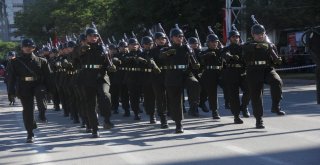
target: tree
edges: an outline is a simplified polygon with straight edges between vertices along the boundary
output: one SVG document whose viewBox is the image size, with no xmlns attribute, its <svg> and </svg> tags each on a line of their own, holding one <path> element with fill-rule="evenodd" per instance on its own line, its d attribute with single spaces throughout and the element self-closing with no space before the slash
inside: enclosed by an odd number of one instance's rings
<svg viewBox="0 0 320 165">
<path fill-rule="evenodd" d="M 18 29 L 17 34 L 17 35 L 21 35 L 34 38 L 36 40 L 46 40 L 48 39 L 49 31 L 50 29 L 54 28 L 54 19 L 52 18 L 50 13 L 55 9 L 57 4 L 55 1 L 49 0 L 35 0 L 30 4 L 24 7 L 24 11 L 17 14 L 15 18 L 15 23 Z"/>
<path fill-rule="evenodd" d="M 6 56 L 6 55 L 9 51 L 13 51 L 17 48 L 18 44 L 19 43 L 13 42 L 4 42 L 0 40 L 0 60 L 4 60 Z"/>
<path fill-rule="evenodd" d="M 280 30 L 286 28 L 295 28 L 311 26 L 315 26 L 320 24 L 320 1 L 316 0 L 300 1 L 284 0 L 278 1 L 280 0 L 246 0 L 246 7 L 247 5 L 246 11 L 249 25 L 253 25 L 252 24 L 249 19 L 251 14 L 255 14 L 257 19 L 259 19 L 259 23 L 266 25 L 267 28 L 272 29 Z"/>
<path fill-rule="evenodd" d="M 34 3 L 25 7 L 24 11 L 16 17 L 17 26 L 20 34 L 32 37 L 38 40 L 47 40 L 52 31 L 57 31 L 59 36 L 65 36 L 66 34 L 79 33 L 83 32 L 88 25 L 89 27 L 92 21 L 96 23 L 102 36 L 109 36 L 114 35 L 120 38 L 124 32 L 129 33 L 133 30 L 139 34 L 141 34 L 144 27 L 149 28 L 158 22 L 162 23 L 167 32 L 177 23 L 186 31 L 188 35 L 193 35 L 193 29 L 197 28 L 201 37 L 207 35 L 207 25 L 215 26 L 217 23 L 221 24 L 223 20 L 222 8 L 225 0 L 204 0 L 200 2 L 185 0 L 177 0 L 173 1 L 169 0 L 87 0 L 34 0 Z"/>
</svg>

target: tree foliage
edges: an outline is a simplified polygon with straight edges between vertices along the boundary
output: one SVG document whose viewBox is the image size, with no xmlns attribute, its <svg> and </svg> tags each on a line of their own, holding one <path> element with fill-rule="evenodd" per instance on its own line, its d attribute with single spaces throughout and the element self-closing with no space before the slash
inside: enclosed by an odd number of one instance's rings
<svg viewBox="0 0 320 165">
<path fill-rule="evenodd" d="M 187 36 L 194 36 L 193 31 L 196 27 L 202 40 L 208 33 L 207 26 L 211 26 L 216 27 L 216 33 L 221 33 L 223 17 L 223 11 L 225 0 L 204 0 L 200 1 L 182 0 L 99 0 L 34 0 L 32 4 L 26 6 L 23 12 L 17 15 L 16 20 L 16 24 L 19 30 L 18 33 L 39 40 L 47 40 L 52 36 L 52 32 L 56 30 L 60 37 L 73 33 L 78 34 L 84 32 L 85 28 L 89 26 L 92 21 L 96 23 L 100 32 L 103 37 L 114 35 L 119 39 L 123 37 L 123 33 L 129 34 L 134 31 L 141 36 L 144 28 L 149 28 L 160 22 L 167 32 L 177 23 L 183 28 Z M 320 21 L 320 1 L 316 0 L 301 1 L 283 0 L 247 0 L 244 18 L 248 28 L 252 25 L 250 18 L 250 14 L 255 14 L 258 21 L 269 29 L 278 29 L 319 25 Z"/>
<path fill-rule="evenodd" d="M 16 21 L 19 33 L 40 40 L 46 39 L 52 35 L 51 31 L 56 30 L 60 36 L 74 33 L 78 34 L 84 31 L 86 27 L 90 25 L 93 20 L 96 23 L 102 35 L 107 36 L 114 35 L 118 37 L 122 37 L 123 33 L 133 31 L 140 33 L 144 27 L 149 28 L 153 25 L 161 22 L 167 31 L 177 23 L 185 28 L 186 30 L 196 28 L 200 31 L 200 35 L 204 35 L 207 31 L 206 27 L 209 25 L 213 26 L 217 23 L 222 23 L 222 7 L 225 0 L 204 0 L 200 2 L 187 0 L 178 0 L 174 1 L 168 0 L 164 0 L 160 1 L 156 0 L 54 0 L 34 0 L 32 4 L 25 7 L 24 11 L 16 16 Z"/>
<path fill-rule="evenodd" d="M 287 28 L 298 28 L 310 26 L 315 26 L 320 24 L 320 1 L 316 0 L 301 1 L 283 0 L 247 0 L 246 3 L 247 8 L 246 11 L 247 15 L 255 14 L 257 19 L 259 19 L 259 23 L 267 25 L 266 27 L 270 29 L 275 29 L 279 30 Z M 247 16 L 249 24 L 251 25 L 250 18 L 251 17 Z"/>
<path fill-rule="evenodd" d="M 0 60 L 1 60 L 5 59 L 5 57 L 8 52 L 16 49 L 18 45 L 18 43 L 14 42 L 4 42 L 0 40 Z"/>
</svg>

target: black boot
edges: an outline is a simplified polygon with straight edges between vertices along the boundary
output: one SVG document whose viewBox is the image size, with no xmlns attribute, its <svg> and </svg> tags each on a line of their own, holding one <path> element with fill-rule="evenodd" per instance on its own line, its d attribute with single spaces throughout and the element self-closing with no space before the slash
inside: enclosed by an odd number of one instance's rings
<svg viewBox="0 0 320 165">
<path fill-rule="evenodd" d="M 35 135 L 31 132 L 28 132 L 27 139 L 26 138 L 26 143 L 33 143 L 35 139 L 34 136 Z"/>
<path fill-rule="evenodd" d="M 109 129 L 114 128 L 114 124 L 110 121 L 105 121 L 104 125 L 103 126 L 104 129 Z"/>
<path fill-rule="evenodd" d="M 167 117 L 165 115 L 161 115 L 163 116 L 160 116 L 161 125 L 161 129 L 165 129 L 169 128 L 169 126 L 167 122 Z"/>
<path fill-rule="evenodd" d="M 43 123 L 47 123 L 47 120 L 45 114 L 45 110 L 39 110 L 39 118 L 38 116 L 39 122 Z"/>
<path fill-rule="evenodd" d="M 262 118 L 257 118 L 256 121 L 256 128 L 259 129 L 264 129 L 265 127 L 263 123 L 263 122 Z"/>
<path fill-rule="evenodd" d="M 249 112 L 247 107 L 245 106 L 240 106 L 240 109 L 242 113 L 243 117 L 248 118 L 250 117 L 250 112 Z"/>
<path fill-rule="evenodd" d="M 155 124 L 156 123 L 156 119 L 155 114 L 150 114 L 150 124 Z"/>
<path fill-rule="evenodd" d="M 80 128 L 86 128 L 86 124 L 85 121 L 82 120 Z"/>
<path fill-rule="evenodd" d="M 130 117 L 130 110 L 129 109 L 125 109 L 125 112 L 123 116 L 126 117 Z"/>
<path fill-rule="evenodd" d="M 234 119 L 234 123 L 237 124 L 243 124 L 243 120 L 241 120 L 239 116 L 235 116 Z"/>
<path fill-rule="evenodd" d="M 207 113 L 208 111 L 209 113 L 209 110 L 205 103 L 200 104 L 199 106 L 202 110 L 202 111 Z"/>
<path fill-rule="evenodd" d="M 36 121 L 33 121 L 33 129 L 37 129 L 38 128 L 37 125 Z"/>
<path fill-rule="evenodd" d="M 141 120 L 141 117 L 137 112 L 134 117 L 134 120 Z"/>
<path fill-rule="evenodd" d="M 99 138 L 100 136 L 100 134 L 98 130 L 93 130 L 92 132 L 92 136 L 90 137 L 95 138 Z"/>
<path fill-rule="evenodd" d="M 184 133 L 184 131 L 181 121 L 177 121 L 175 122 L 176 126 L 175 133 L 179 134 L 180 133 Z"/>
<path fill-rule="evenodd" d="M 284 116 L 286 113 L 285 112 L 280 109 L 282 108 L 274 108 L 270 111 L 273 113 L 275 113 L 280 116 Z"/>
<path fill-rule="evenodd" d="M 220 116 L 217 110 L 213 110 L 212 113 L 212 118 L 215 119 L 220 119 Z"/>
</svg>

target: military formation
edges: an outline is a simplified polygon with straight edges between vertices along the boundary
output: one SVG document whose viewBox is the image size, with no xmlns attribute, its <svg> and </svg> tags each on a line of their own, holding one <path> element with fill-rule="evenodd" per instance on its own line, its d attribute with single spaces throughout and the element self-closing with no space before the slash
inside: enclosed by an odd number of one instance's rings
<svg viewBox="0 0 320 165">
<path fill-rule="evenodd" d="M 229 106 L 234 117 L 234 124 L 243 124 L 240 114 L 246 118 L 251 116 L 247 108 L 251 99 L 253 115 L 256 119 L 256 128 L 260 129 L 265 128 L 263 121 L 263 84 L 270 84 L 272 101 L 272 112 L 278 115 L 286 115 L 279 105 L 282 98 L 282 81 L 273 67 L 281 62 L 274 45 L 268 40 L 264 26 L 256 22 L 251 28 L 252 40 L 245 43 L 241 41 L 240 34 L 235 27 L 229 33 L 229 45 L 224 47 L 217 36 L 210 27 L 206 40 L 207 50 L 202 47 L 196 30 L 195 37 L 185 38 L 183 31 L 176 25 L 167 36 L 160 25 L 160 31 L 143 36 L 140 43 L 133 32 L 131 39 L 126 36 L 116 44 L 111 42 L 105 44 L 95 26 L 86 29 L 85 33 L 80 35 L 76 41 L 68 40 L 58 46 L 44 46 L 37 57 L 35 51 L 36 45 L 32 39 L 24 39 L 21 43 L 21 49 L 17 56 L 8 59 L 6 83 L 8 87 L 8 95 L 10 103 L 14 103 L 14 98 L 18 97 L 21 101 L 23 108 L 23 118 L 27 134 L 27 143 L 32 143 L 34 139 L 33 130 L 37 128 L 34 116 L 34 98 L 36 98 L 39 114 L 38 118 L 40 122 L 48 122 L 45 115 L 48 100 L 52 100 L 55 111 L 63 110 L 63 114 L 77 123 L 95 138 L 100 138 L 98 116 L 102 117 L 104 121 L 102 125 L 104 129 L 111 129 L 115 126 L 111 121 L 111 114 L 118 114 L 120 104 L 124 111 L 123 117 L 133 116 L 133 120 L 140 121 L 143 110 L 149 117 L 150 124 L 156 124 L 160 119 L 160 129 L 169 129 L 168 121 L 170 117 L 175 123 L 175 133 L 183 133 L 184 106 L 184 99 L 186 94 L 190 107 L 187 114 L 193 117 L 199 117 L 199 108 L 206 113 L 211 111 L 213 120 L 220 119 L 217 95 L 218 86 L 222 87 L 226 101 L 225 106 Z M 143 103 L 143 109 L 139 103 Z M 239 91 L 241 88 L 242 96 Z"/>
</svg>

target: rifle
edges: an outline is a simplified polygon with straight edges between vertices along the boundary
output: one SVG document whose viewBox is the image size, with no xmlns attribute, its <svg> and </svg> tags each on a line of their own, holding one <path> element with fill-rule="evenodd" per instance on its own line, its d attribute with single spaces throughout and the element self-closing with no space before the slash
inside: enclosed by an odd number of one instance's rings
<svg viewBox="0 0 320 165">
<path fill-rule="evenodd" d="M 51 37 L 49 38 L 50 48 L 51 50 L 53 47 L 53 43 Z"/>
<path fill-rule="evenodd" d="M 148 31 L 148 35 L 154 39 L 154 36 L 150 28 Z"/>
<path fill-rule="evenodd" d="M 197 29 L 195 29 L 195 35 L 199 42 L 199 49 L 201 50 L 202 49 L 202 45 L 198 34 Z"/>
<path fill-rule="evenodd" d="M 93 28 L 95 28 L 97 30 L 100 43 L 102 44 L 103 52 L 103 53 L 105 56 L 105 60 L 107 60 L 107 65 L 108 63 L 109 67 L 114 67 L 114 65 L 110 59 L 110 58 L 107 51 L 106 47 L 98 31 L 98 29 L 97 29 L 95 24 L 94 23 L 93 21 L 92 24 Z"/>
<path fill-rule="evenodd" d="M 114 36 L 112 36 L 112 42 L 114 45 L 118 45 L 117 44 L 116 40 Z"/>
<path fill-rule="evenodd" d="M 112 43 L 108 37 L 107 42 L 107 44 L 110 45 Z"/>
<path fill-rule="evenodd" d="M 129 39 L 128 38 L 125 32 L 124 35 L 124 39 L 127 43 Z"/>
<path fill-rule="evenodd" d="M 160 29 L 160 31 L 164 33 L 168 43 L 168 46 L 171 47 L 172 45 L 168 37 L 165 32 L 165 31 L 162 26 L 161 23 L 158 23 L 158 25 Z"/>
<path fill-rule="evenodd" d="M 184 41 L 184 43 L 188 46 L 186 47 L 190 48 L 188 49 L 193 51 L 190 53 L 189 54 L 189 59 L 192 66 L 193 68 L 195 64 L 196 67 L 199 67 L 194 69 L 199 69 L 200 67 L 200 65 L 192 53 L 193 52 L 195 52 L 193 50 L 190 46 L 190 45 L 187 41 L 185 37 L 183 37 Z M 178 25 L 179 24 L 175 24 L 175 27 L 179 29 L 180 29 Z"/>
</svg>

